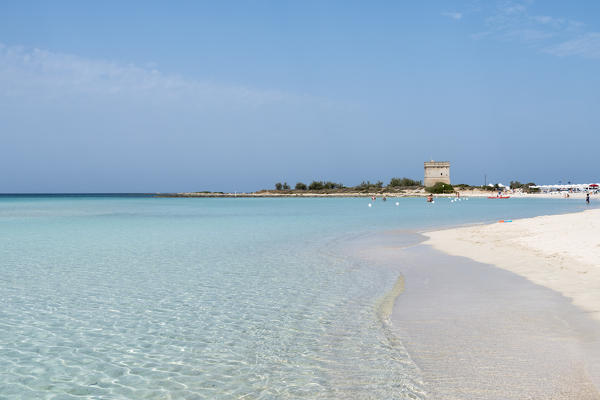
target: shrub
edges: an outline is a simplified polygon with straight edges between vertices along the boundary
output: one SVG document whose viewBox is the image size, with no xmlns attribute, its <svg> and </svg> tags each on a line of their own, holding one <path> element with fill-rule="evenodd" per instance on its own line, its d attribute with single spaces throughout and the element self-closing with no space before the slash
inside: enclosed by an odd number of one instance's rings
<svg viewBox="0 0 600 400">
<path fill-rule="evenodd" d="M 301 182 L 297 182 L 295 186 L 295 190 L 307 190 L 307 185 Z"/>
<path fill-rule="evenodd" d="M 374 185 L 369 181 L 362 181 L 360 185 L 356 186 L 355 188 L 359 190 L 368 190 Z"/>
<path fill-rule="evenodd" d="M 326 182 L 322 181 L 313 181 L 308 187 L 309 190 L 317 190 L 330 189 L 328 190 L 335 189 L 343 189 L 344 185 L 341 183 L 336 183 L 329 181 Z"/>
<path fill-rule="evenodd" d="M 415 186 L 419 186 L 421 185 L 421 181 L 414 180 L 404 177 L 402 178 L 392 178 L 388 186 L 391 187 L 400 187 Z"/>
<path fill-rule="evenodd" d="M 323 185 L 325 189 L 343 189 L 344 187 L 345 186 L 341 183 L 336 183 L 329 181 L 325 182 L 324 181 Z"/>
<path fill-rule="evenodd" d="M 434 186 L 426 188 L 426 190 L 430 193 L 438 194 L 447 193 L 453 193 L 454 189 L 452 185 L 445 183 L 441 182 L 437 182 Z"/>
<path fill-rule="evenodd" d="M 364 181 L 359 185 L 353 188 L 356 190 L 367 191 L 382 189 L 383 187 L 383 182 L 381 181 L 377 181 L 376 183 L 372 183 L 369 181 Z"/>
</svg>

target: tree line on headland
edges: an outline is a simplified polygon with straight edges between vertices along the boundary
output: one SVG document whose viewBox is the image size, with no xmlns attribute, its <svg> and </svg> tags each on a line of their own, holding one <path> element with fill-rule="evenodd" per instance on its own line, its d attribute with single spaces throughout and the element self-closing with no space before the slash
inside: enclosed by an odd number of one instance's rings
<svg viewBox="0 0 600 400">
<path fill-rule="evenodd" d="M 380 180 L 376 182 L 364 181 L 359 185 L 346 187 L 345 184 L 328 181 L 313 181 L 308 185 L 302 182 L 297 182 L 293 190 L 287 182 L 277 182 L 275 185 L 275 191 L 333 191 L 372 192 L 393 191 L 423 188 L 422 181 L 404 177 L 400 178 L 395 177 L 386 185 Z M 503 189 L 498 184 L 491 186 L 486 185 L 482 186 L 473 186 L 465 184 L 452 185 L 440 182 L 431 187 L 425 188 L 426 191 L 435 194 L 448 193 L 452 193 L 458 190 L 463 190 L 480 189 L 490 191 L 494 191 Z M 510 181 L 510 189 L 521 189 L 526 192 L 535 192 L 539 189 L 529 188 L 536 185 L 532 182 L 524 184 L 517 181 Z"/>
<path fill-rule="evenodd" d="M 313 181 L 308 185 L 302 182 L 297 182 L 293 190 L 300 191 L 311 191 L 345 189 L 359 191 L 380 190 L 386 188 L 399 188 L 420 187 L 423 183 L 418 180 L 414 180 L 405 177 L 403 178 L 392 178 L 386 187 L 382 181 L 372 182 L 368 181 L 364 181 L 360 184 L 356 186 L 352 186 L 348 187 L 343 184 L 329 181 Z M 279 191 L 286 190 L 292 190 L 290 186 L 287 182 L 277 182 L 275 185 L 275 190 Z"/>
</svg>

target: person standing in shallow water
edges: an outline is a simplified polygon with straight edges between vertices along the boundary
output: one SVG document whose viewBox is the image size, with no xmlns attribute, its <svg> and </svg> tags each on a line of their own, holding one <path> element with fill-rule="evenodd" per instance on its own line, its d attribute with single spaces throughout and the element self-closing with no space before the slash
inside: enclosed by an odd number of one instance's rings
<svg viewBox="0 0 600 400">
<path fill-rule="evenodd" d="M 588 192 L 586 195 L 586 203 L 589 204 L 590 202 L 590 195 Z"/>
</svg>

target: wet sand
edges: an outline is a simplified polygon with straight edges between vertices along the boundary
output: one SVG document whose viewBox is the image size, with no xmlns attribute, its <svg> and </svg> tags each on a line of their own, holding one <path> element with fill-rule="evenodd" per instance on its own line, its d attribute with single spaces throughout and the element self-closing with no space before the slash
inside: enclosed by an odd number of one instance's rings
<svg viewBox="0 0 600 400">
<path fill-rule="evenodd" d="M 496 223 L 483 225 L 462 227 L 424 233 L 428 238 L 427 244 L 448 254 L 468 257 L 475 261 L 494 265 L 522 276 L 537 284 L 550 288 L 572 299 L 573 303 L 589 312 L 591 316 L 600 321 L 600 209 L 591 209 L 581 212 L 519 219 L 509 223 Z"/>
<path fill-rule="evenodd" d="M 392 328 L 421 370 L 426 392 L 431 399 L 600 399 L 600 324 L 562 295 L 513 273 L 487 264 L 481 264 L 466 258 L 447 255 L 422 244 L 411 245 L 424 238 L 397 232 L 379 237 L 361 256 L 388 267 L 399 268 L 405 289 L 397 296 L 390 318 Z"/>
</svg>

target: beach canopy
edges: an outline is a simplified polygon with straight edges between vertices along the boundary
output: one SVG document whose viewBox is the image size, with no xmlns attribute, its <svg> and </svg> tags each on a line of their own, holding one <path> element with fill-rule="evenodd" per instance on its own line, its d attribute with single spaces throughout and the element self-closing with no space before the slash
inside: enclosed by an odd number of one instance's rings
<svg viewBox="0 0 600 400">
<path fill-rule="evenodd" d="M 537 188 L 543 191 L 558 191 L 573 190 L 584 191 L 590 189 L 596 189 L 600 187 L 600 185 L 596 183 L 591 184 L 576 184 L 560 185 L 562 184 L 556 185 L 534 185 L 529 188 Z"/>
</svg>

